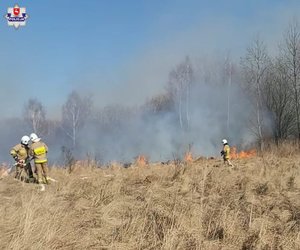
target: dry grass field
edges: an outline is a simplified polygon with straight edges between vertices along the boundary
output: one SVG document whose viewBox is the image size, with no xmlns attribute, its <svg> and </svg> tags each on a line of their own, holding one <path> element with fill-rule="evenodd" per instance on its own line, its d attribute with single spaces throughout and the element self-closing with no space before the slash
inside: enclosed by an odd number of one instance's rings
<svg viewBox="0 0 300 250">
<path fill-rule="evenodd" d="M 0 181 L 0 249 L 155 249 L 266 249 L 300 249 L 300 155 L 291 150 L 273 151 L 261 157 L 253 157 L 249 159 L 234 159 L 235 169 L 223 166 L 221 159 L 201 159 L 190 164 L 172 163 L 163 165 L 151 163 L 146 166 L 134 166 L 127 168 L 120 167 L 116 164 L 106 169 L 93 168 L 93 166 L 76 166 L 70 174 L 66 169 L 52 167 L 50 176 L 58 181 L 47 186 L 45 191 L 41 192 L 38 184 L 28 184 L 13 180 L 13 176 L 4 176 Z"/>
</svg>

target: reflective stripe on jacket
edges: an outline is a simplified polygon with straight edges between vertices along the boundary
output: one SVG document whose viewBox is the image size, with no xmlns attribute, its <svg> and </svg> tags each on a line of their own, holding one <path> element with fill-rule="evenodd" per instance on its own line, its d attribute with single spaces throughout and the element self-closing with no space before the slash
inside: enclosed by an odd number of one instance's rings
<svg viewBox="0 0 300 250">
<path fill-rule="evenodd" d="M 48 148 L 46 144 L 44 142 L 40 141 L 38 142 L 33 142 L 30 147 L 30 155 L 34 158 L 34 162 L 37 163 L 43 163 L 47 162 L 47 156 Z"/>
<path fill-rule="evenodd" d="M 223 152 L 224 150 L 224 157 L 225 159 L 229 159 L 230 157 L 230 148 L 228 144 L 224 145 Z"/>
</svg>

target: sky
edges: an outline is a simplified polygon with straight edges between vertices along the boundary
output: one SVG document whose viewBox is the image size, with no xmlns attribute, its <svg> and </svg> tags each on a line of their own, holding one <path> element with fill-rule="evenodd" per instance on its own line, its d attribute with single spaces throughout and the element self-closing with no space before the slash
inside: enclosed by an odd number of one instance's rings
<svg viewBox="0 0 300 250">
<path fill-rule="evenodd" d="M 233 58 L 239 60 L 255 35 L 259 34 L 268 46 L 270 53 L 276 50 L 285 29 L 292 18 L 300 18 L 300 0 L 214 0 L 210 1 L 194 0 L 84 0 L 72 1 L 68 0 L 18 1 L 19 7 L 26 7 L 29 18 L 25 27 L 21 27 L 17 30 L 8 26 L 4 16 L 8 7 L 13 7 L 16 1 L 1 0 L 0 7 L 3 17 L 0 21 L 0 110 L 2 117 L 12 117 L 21 116 L 24 103 L 30 98 L 36 98 L 43 103 L 50 117 L 59 117 L 61 107 L 71 90 L 76 90 L 83 94 L 93 96 L 95 104 L 100 107 L 110 104 L 119 103 L 126 105 L 142 104 L 146 99 L 162 91 L 171 69 L 188 55 L 194 58 L 229 51 Z"/>
</svg>

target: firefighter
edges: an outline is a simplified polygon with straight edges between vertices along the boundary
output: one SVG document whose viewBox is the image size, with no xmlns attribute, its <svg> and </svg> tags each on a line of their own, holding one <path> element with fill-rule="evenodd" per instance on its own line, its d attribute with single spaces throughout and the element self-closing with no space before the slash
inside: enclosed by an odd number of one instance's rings
<svg viewBox="0 0 300 250">
<path fill-rule="evenodd" d="M 231 166 L 233 166 L 231 162 L 230 161 L 230 146 L 228 144 L 227 140 L 225 139 L 222 140 L 223 148 L 221 152 L 221 156 L 223 156 L 224 164 L 227 166 L 233 167 Z"/>
<path fill-rule="evenodd" d="M 29 144 L 30 138 L 26 135 L 21 138 L 21 143 L 18 144 L 11 149 L 10 153 L 15 160 L 17 162 L 15 163 L 16 169 L 16 173 L 15 177 L 16 179 L 20 179 L 22 171 L 24 169 L 27 175 L 29 183 L 30 182 L 34 182 L 35 179 L 34 179 L 32 170 L 29 158 Z"/>
<path fill-rule="evenodd" d="M 31 139 L 32 143 L 30 147 L 29 154 L 32 158 L 34 160 L 35 168 L 36 174 L 37 172 L 38 183 L 41 184 L 45 183 L 45 184 L 49 183 L 47 161 L 48 163 L 47 156 L 48 148 L 46 144 L 43 142 L 41 140 L 34 132 L 30 136 L 30 141 Z"/>
</svg>

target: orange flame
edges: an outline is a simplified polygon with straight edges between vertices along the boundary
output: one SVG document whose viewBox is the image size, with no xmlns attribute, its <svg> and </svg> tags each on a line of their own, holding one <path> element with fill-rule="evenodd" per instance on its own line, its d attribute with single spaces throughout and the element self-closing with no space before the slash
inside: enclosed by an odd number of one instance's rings
<svg viewBox="0 0 300 250">
<path fill-rule="evenodd" d="M 190 151 L 186 152 L 186 153 L 184 157 L 184 161 L 189 163 L 193 162 L 193 157 L 191 152 Z"/>
<path fill-rule="evenodd" d="M 136 157 L 136 164 L 140 165 L 141 166 L 146 166 L 147 163 L 148 165 L 148 161 L 146 157 L 147 156 L 141 155 L 140 155 Z"/>
<path fill-rule="evenodd" d="M 247 151 L 243 151 L 237 152 L 237 151 L 236 147 L 232 147 L 231 150 L 231 151 L 230 155 L 231 159 L 241 159 L 250 158 L 256 156 L 256 151 L 257 150 L 253 149 Z"/>
</svg>

